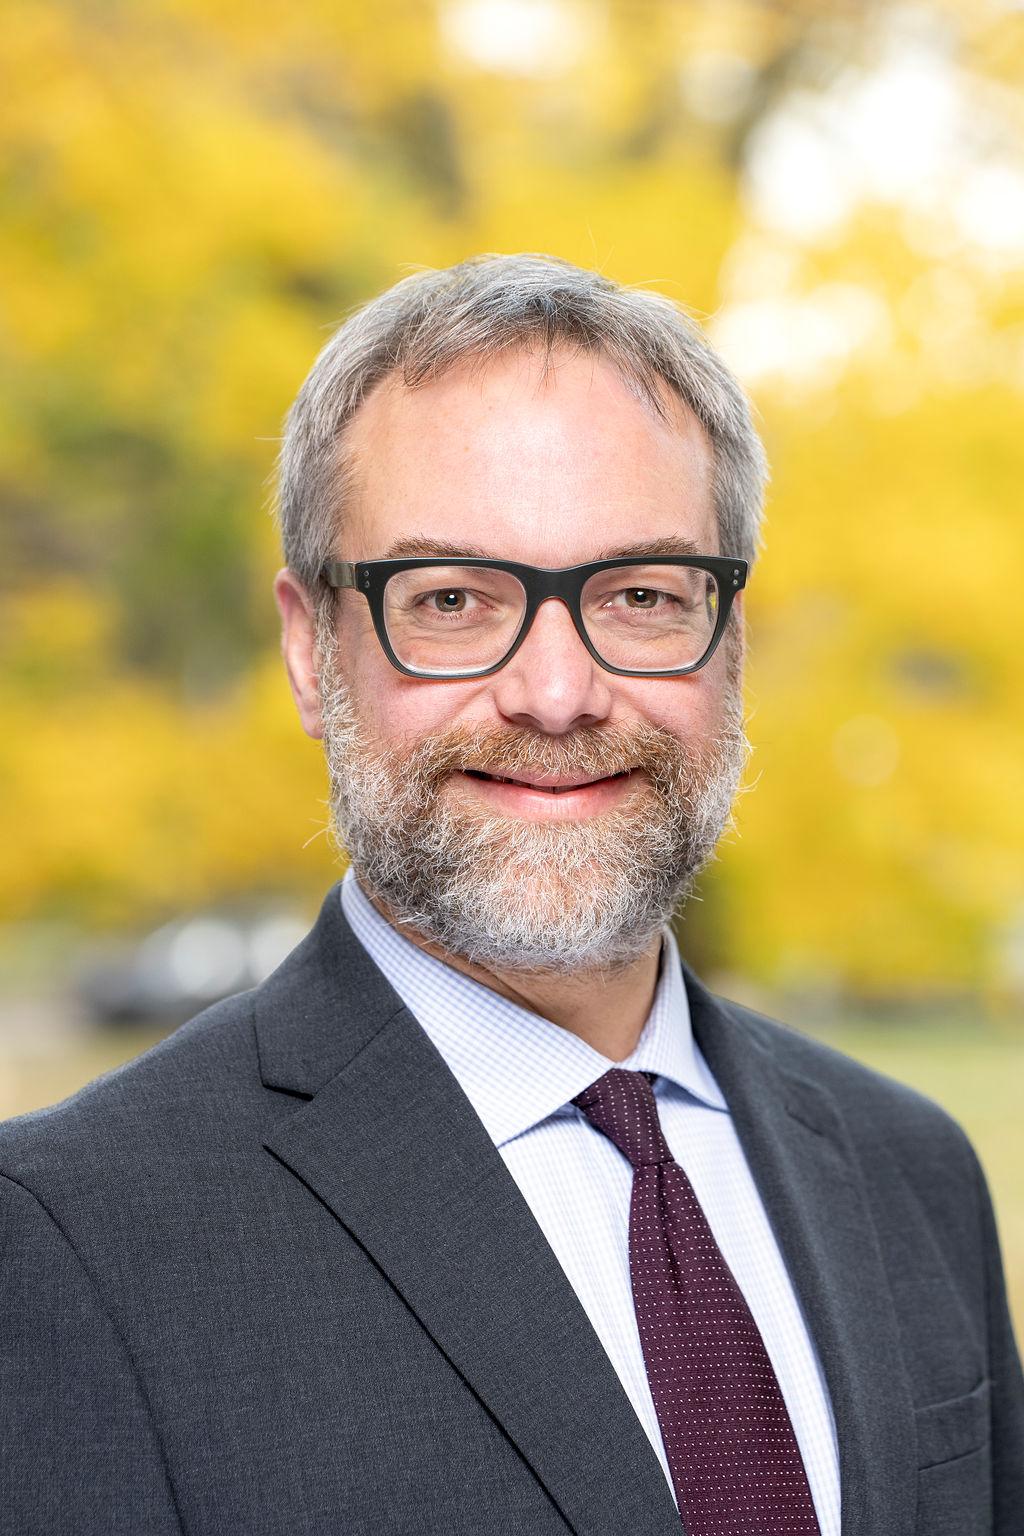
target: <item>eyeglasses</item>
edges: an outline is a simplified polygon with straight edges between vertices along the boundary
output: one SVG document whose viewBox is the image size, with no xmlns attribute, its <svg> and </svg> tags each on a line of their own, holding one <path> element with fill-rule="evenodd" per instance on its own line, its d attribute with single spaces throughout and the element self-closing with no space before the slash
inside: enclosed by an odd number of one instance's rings
<svg viewBox="0 0 1024 1536">
<path fill-rule="evenodd" d="M 421 558 L 325 563 L 321 575 L 329 587 L 356 589 L 366 597 L 379 641 L 392 666 L 408 676 L 434 680 L 483 677 L 504 667 L 525 640 L 540 604 L 554 597 L 566 604 L 583 645 L 602 668 L 623 676 L 676 677 L 696 671 L 710 659 L 723 635 L 734 595 L 747 583 L 747 562 L 723 556 L 651 556 L 548 569 L 502 560 L 467 558 Z"/>
</svg>

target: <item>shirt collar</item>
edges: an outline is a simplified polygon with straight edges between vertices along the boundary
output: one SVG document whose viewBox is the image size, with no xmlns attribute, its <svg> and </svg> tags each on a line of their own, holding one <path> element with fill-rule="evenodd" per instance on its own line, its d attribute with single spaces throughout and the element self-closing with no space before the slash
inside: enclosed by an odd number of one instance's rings
<svg viewBox="0 0 1024 1536">
<path fill-rule="evenodd" d="M 624 1062 L 614 1063 L 572 1033 L 514 1003 L 429 954 L 399 932 L 372 905 L 349 868 L 342 885 L 342 907 L 351 928 L 445 1060 L 498 1148 L 571 1103 L 572 1098 L 614 1066 L 653 1073 L 707 1106 L 727 1111 L 727 1105 L 693 1038 L 687 998 L 675 936 L 663 929 L 661 969 L 654 1001 L 635 1050 Z"/>
</svg>

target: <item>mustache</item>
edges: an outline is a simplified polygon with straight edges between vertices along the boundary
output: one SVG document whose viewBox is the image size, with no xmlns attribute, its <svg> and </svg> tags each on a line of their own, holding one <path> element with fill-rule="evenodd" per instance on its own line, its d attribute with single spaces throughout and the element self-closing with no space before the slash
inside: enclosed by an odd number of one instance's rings
<svg viewBox="0 0 1024 1536">
<path fill-rule="evenodd" d="M 456 727 L 417 744 L 405 761 L 405 770 L 436 787 L 451 774 L 468 770 L 506 777 L 528 774 L 559 776 L 579 776 L 594 780 L 641 769 L 657 784 L 673 780 L 692 757 L 692 752 L 666 729 L 643 722 L 627 727 L 582 727 L 570 735 L 555 737 L 532 731 L 500 726 L 470 728 Z"/>
</svg>

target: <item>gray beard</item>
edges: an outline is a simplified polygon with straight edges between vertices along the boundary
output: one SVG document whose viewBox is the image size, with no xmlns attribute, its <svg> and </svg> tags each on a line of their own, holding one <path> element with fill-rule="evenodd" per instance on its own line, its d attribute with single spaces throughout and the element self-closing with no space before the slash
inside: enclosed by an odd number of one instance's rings
<svg viewBox="0 0 1024 1536">
<path fill-rule="evenodd" d="M 657 934 L 690 890 L 726 827 L 748 750 L 743 730 L 738 680 L 732 675 L 718 735 L 691 747 L 655 725 L 582 729 L 560 739 L 509 727 L 449 729 L 420 741 L 403 756 L 368 741 L 330 649 L 323 657 L 320 677 L 333 832 L 366 892 L 384 905 L 393 921 L 453 954 L 490 970 L 564 975 L 582 971 L 614 972 L 649 952 Z M 451 793 L 450 777 L 466 767 L 513 777 L 527 773 L 600 777 L 640 767 L 647 776 L 611 811 L 578 822 L 540 823 L 490 813 L 481 805 L 468 805 Z"/>
</svg>

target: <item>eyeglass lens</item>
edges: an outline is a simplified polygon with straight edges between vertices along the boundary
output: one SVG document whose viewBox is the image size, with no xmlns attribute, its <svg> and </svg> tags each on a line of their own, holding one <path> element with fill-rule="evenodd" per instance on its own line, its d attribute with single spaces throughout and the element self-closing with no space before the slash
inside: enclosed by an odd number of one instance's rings
<svg viewBox="0 0 1024 1536">
<path fill-rule="evenodd" d="M 519 579 L 508 572 L 484 567 L 437 565 L 400 571 L 390 577 L 383 592 L 386 632 L 397 659 L 412 671 L 453 676 L 484 670 L 499 663 L 508 653 L 520 632 L 526 610 L 526 593 Z M 583 624 L 596 652 L 610 665 L 638 673 L 670 671 L 690 667 L 702 659 L 714 635 L 720 598 L 714 574 L 695 567 L 633 564 L 607 568 L 590 576 L 580 594 Z"/>
</svg>

